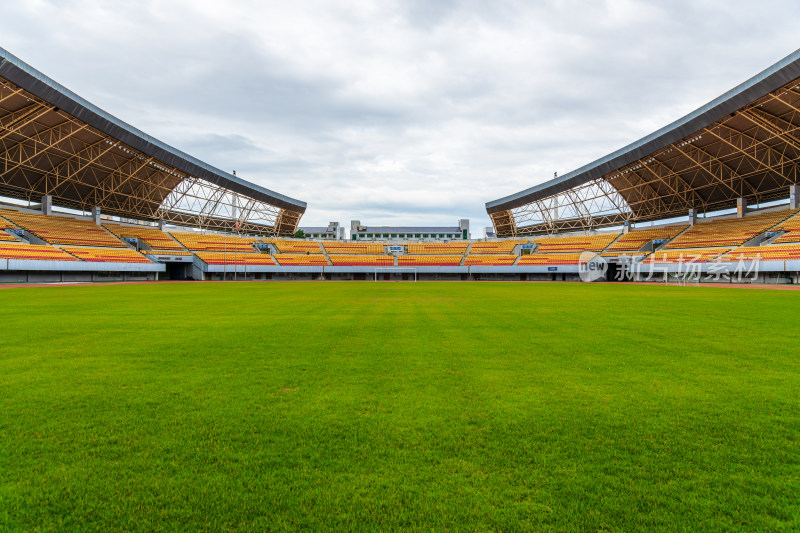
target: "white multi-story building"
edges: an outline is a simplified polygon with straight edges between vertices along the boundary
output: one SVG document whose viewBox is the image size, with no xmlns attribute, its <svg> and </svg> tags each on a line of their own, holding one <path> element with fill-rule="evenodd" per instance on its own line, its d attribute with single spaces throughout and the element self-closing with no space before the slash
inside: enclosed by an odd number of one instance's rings
<svg viewBox="0 0 800 533">
<path fill-rule="evenodd" d="M 375 226 L 364 226 L 358 220 L 351 221 L 351 240 L 358 241 L 442 241 L 470 240 L 469 219 L 459 219 L 458 226 L 448 227 L 439 227 L 435 226 L 415 227 Z"/>
<path fill-rule="evenodd" d="M 330 222 L 327 227 L 305 227 L 299 228 L 305 234 L 306 238 L 328 240 L 344 240 L 346 237 L 345 228 L 338 222 Z"/>
</svg>

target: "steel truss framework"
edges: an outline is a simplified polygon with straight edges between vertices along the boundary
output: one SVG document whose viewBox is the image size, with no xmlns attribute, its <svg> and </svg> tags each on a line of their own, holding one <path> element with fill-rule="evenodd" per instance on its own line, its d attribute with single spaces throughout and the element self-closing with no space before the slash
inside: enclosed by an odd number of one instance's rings
<svg viewBox="0 0 800 533">
<path fill-rule="evenodd" d="M 630 222 L 650 221 L 685 215 L 690 207 L 703 212 L 735 207 L 737 198 L 746 198 L 749 203 L 760 203 L 789 197 L 789 186 L 799 182 L 800 148 L 800 80 L 794 80 L 728 115 L 724 118 L 648 155 L 577 187 L 517 207 L 489 212 L 498 236 L 528 235 L 573 230 L 587 230 Z"/>
<path fill-rule="evenodd" d="M 302 213 L 271 205 L 191 175 L 141 152 L 94 128 L 5 79 L 0 77 L 0 195 L 37 202 L 45 195 L 52 196 L 54 204 L 83 211 L 98 207 L 106 214 L 149 221 L 163 221 L 202 228 L 274 235 L 289 235 L 295 232 Z"/>
</svg>

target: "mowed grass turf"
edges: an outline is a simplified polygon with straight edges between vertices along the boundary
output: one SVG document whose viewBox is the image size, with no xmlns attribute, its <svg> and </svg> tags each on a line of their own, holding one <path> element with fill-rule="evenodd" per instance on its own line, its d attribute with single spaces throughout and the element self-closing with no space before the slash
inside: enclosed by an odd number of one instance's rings
<svg viewBox="0 0 800 533">
<path fill-rule="evenodd" d="M 0 530 L 192 531 L 333 529 L 368 530 L 771 530 L 800 528 L 800 292 L 622 285 L 486 283 L 201 283 L 9 289 L 0 291 Z"/>
</svg>

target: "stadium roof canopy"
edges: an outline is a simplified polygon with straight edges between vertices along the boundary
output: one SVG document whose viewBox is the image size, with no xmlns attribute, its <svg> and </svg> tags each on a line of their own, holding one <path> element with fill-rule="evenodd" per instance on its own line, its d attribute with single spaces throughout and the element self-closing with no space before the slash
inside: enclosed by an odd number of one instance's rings
<svg viewBox="0 0 800 533">
<path fill-rule="evenodd" d="M 54 205 L 87 211 L 98 206 L 103 213 L 151 221 L 160 220 L 180 224 L 231 230 L 238 226 L 243 231 L 270 234 L 292 234 L 295 230 L 307 204 L 236 177 L 201 161 L 150 136 L 107 113 L 49 78 L 0 47 L 0 195 L 37 202 L 45 195 L 51 196 Z"/>
<path fill-rule="evenodd" d="M 631 222 L 654 220 L 684 215 L 692 208 L 705 212 L 735 207 L 738 198 L 745 198 L 753 204 L 789 197 L 789 185 L 797 184 L 800 159 L 800 49 L 764 71 L 684 117 L 625 147 L 565 175 L 509 196 L 487 203 L 486 207 L 499 237 L 596 228 Z"/>
</svg>

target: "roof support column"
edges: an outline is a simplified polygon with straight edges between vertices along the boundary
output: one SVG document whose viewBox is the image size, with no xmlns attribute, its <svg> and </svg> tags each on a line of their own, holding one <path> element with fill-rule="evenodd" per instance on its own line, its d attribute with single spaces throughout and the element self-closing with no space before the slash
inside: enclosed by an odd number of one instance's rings
<svg viewBox="0 0 800 533">
<path fill-rule="evenodd" d="M 95 223 L 95 224 L 100 225 L 101 223 L 101 208 L 99 207 L 93 207 L 91 213 L 92 211 L 92 217 Z"/>
<path fill-rule="evenodd" d="M 690 208 L 688 212 L 688 220 L 690 225 L 692 226 L 696 224 L 697 220 L 697 209 L 695 208 Z"/>
<path fill-rule="evenodd" d="M 790 208 L 792 209 L 796 209 L 800 208 L 800 186 L 794 185 L 789 186 Z"/>
<path fill-rule="evenodd" d="M 43 215 L 52 215 L 52 195 L 45 195 L 41 197 L 41 210 Z"/>
<path fill-rule="evenodd" d="M 737 218 L 743 218 L 747 211 L 747 198 L 737 198 Z"/>
<path fill-rule="evenodd" d="M 625 220 L 623 224 L 623 234 L 628 234 L 630 230 L 630 222 L 629 220 Z"/>
</svg>

